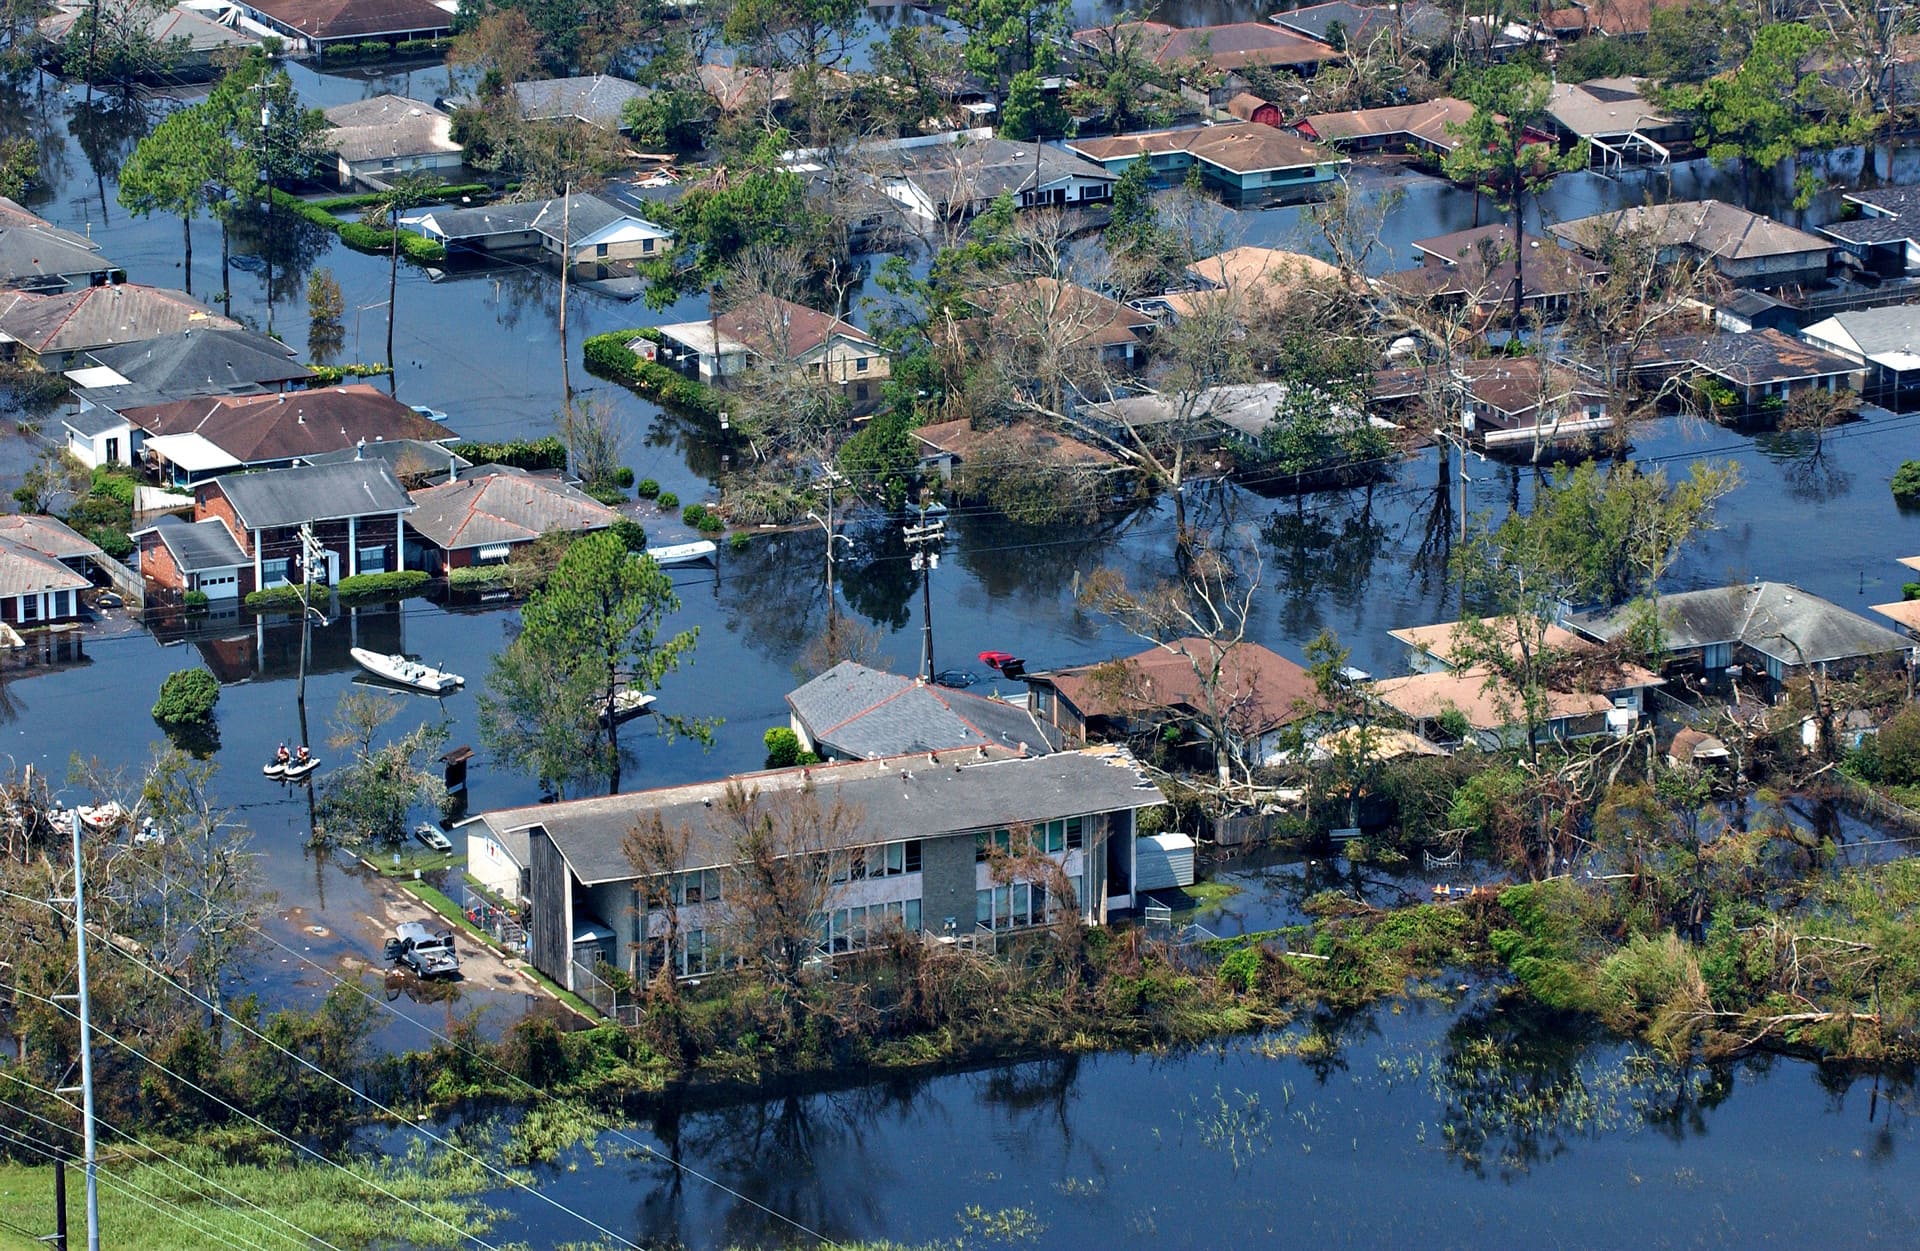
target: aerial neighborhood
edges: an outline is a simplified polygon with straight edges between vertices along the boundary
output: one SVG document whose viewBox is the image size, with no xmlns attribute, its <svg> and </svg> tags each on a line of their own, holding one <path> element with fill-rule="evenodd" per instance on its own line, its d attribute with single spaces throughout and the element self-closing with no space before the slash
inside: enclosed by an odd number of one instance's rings
<svg viewBox="0 0 1920 1251">
<path fill-rule="evenodd" d="M 1920 1059 L 1920 447 L 1920 4 L 1702 0 L 1170 6 L 766 0 L 63 0 L 17 7 L 0 42 L 0 478 L 0 723 L 17 730 L 0 782 L 0 1234 L 118 1246 L 1106 1246 L 1166 1235 L 1255 1243 L 1293 1210 L 1206 1207 L 1282 1141 L 1309 1170 L 1388 1123 L 1478 1186 L 1498 1161 L 1512 1236 L 1593 1245 L 1889 1234 L 1856 1210 L 1879 1186 L 1844 1133 L 1768 1085 L 1775 1065 L 1814 1065 L 1837 1099 L 1856 1080 L 1910 1153 L 1911 1066 Z M 1670 1120 L 1694 1170 L 1722 1169 L 1703 1127 L 1726 1101 L 1789 1118 L 1831 1171 L 1776 1229 L 1733 1180 L 1716 1219 L 1604 1179 L 1583 1215 L 1526 1197 L 1557 1155 Z M 1033 1172 L 986 1107 L 1077 1106 L 1080 1065 L 1176 1116 L 1131 1126 L 1111 1168 L 1178 1181 L 1151 1216 L 1076 1173 Z M 972 1170 L 916 1183 L 831 1181 L 910 1143 Z M 1351 1241 L 1404 1241 L 1418 1201 L 1368 1194 L 1340 1230 Z M 820 1091 L 843 1092 L 858 1150 L 786 1117 Z M 631 1201 L 610 1204 L 588 1175 L 645 1155 Z"/>
</svg>

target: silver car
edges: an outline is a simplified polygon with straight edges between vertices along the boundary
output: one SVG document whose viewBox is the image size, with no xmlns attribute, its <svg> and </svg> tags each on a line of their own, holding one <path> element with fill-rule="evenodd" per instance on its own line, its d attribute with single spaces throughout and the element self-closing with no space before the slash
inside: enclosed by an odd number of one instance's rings
<svg viewBox="0 0 1920 1251">
<path fill-rule="evenodd" d="M 434 931 L 417 922 L 406 922 L 397 927 L 396 936 L 386 941 L 385 952 L 387 960 L 399 963 L 423 978 L 458 975 L 459 961 L 454 947 L 453 934 L 450 930 Z"/>
</svg>

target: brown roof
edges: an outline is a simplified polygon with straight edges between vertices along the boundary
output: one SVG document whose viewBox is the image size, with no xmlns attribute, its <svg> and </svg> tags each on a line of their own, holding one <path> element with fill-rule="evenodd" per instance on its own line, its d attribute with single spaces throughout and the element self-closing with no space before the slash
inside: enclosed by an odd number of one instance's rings
<svg viewBox="0 0 1920 1251">
<path fill-rule="evenodd" d="M 1474 730 L 1497 731 L 1523 721 L 1521 695 L 1511 685 L 1482 669 L 1425 673 L 1373 682 L 1372 693 L 1381 702 L 1413 720 L 1432 720 L 1451 710 L 1460 711 Z M 1611 699 L 1602 693 L 1544 692 L 1544 703 L 1549 720 L 1599 714 L 1612 707 Z"/>
<path fill-rule="evenodd" d="M 1146 328 L 1152 321 L 1146 314 L 1078 285 L 1047 277 L 1039 277 L 978 292 L 972 297 L 976 306 L 989 313 L 1000 314 L 1029 303 L 1051 323 L 1071 320 L 1086 328 L 1074 341 L 1073 346 L 1121 346 L 1142 341 L 1137 331 Z"/>
<path fill-rule="evenodd" d="M 1490 225 L 1414 241 L 1412 246 L 1427 258 L 1427 264 L 1382 275 L 1382 281 L 1408 294 L 1469 296 L 1486 303 L 1511 298 L 1517 252 L 1509 225 Z M 1605 275 L 1605 267 L 1598 262 L 1559 244 L 1522 232 L 1519 247 L 1525 249 L 1525 263 L 1520 267 L 1523 297 L 1531 299 L 1579 294 Z"/>
<path fill-rule="evenodd" d="M 1188 151 L 1197 159 L 1236 173 L 1294 168 L 1342 161 L 1335 153 L 1290 131 L 1252 122 L 1237 122 L 1212 126 L 1159 130 L 1100 138 L 1068 140 L 1067 148 L 1096 161 Z"/>
<path fill-rule="evenodd" d="M 417 508 L 407 518 L 407 525 L 444 550 L 530 542 L 549 532 L 582 533 L 610 528 L 619 514 L 558 479 L 536 474 L 501 472 L 465 478 L 409 493 Z"/>
<path fill-rule="evenodd" d="M 1331 144 L 1403 133 L 1416 135 L 1434 145 L 1450 150 L 1458 146 L 1458 139 L 1446 129 L 1448 124 L 1463 125 L 1472 117 L 1473 106 L 1465 101 L 1449 97 L 1440 97 L 1423 103 L 1358 110 L 1310 114 L 1296 124 L 1308 127 L 1322 141 Z"/>
<path fill-rule="evenodd" d="M 1641 347 L 1630 364 L 1637 369 L 1691 365 L 1720 377 L 1736 386 L 1747 387 L 1864 372 L 1864 365 L 1769 328 L 1745 333 L 1717 331 L 1663 336 Z"/>
<path fill-rule="evenodd" d="M 1214 255 L 1198 259 L 1187 267 L 1187 273 L 1217 287 L 1250 290 L 1260 287 L 1284 288 L 1302 281 L 1335 280 L 1340 277 L 1339 269 L 1326 261 L 1301 253 L 1252 245 L 1242 245 Z"/>
<path fill-rule="evenodd" d="M 1550 364 L 1543 383 L 1541 360 L 1535 356 L 1460 361 L 1454 368 L 1454 374 L 1474 401 L 1484 405 L 1507 418 L 1525 417 L 1546 405 L 1561 405 L 1571 397 L 1604 402 L 1606 392 L 1565 367 Z"/>
<path fill-rule="evenodd" d="M 1202 637 L 1185 637 L 1119 660 L 1128 671 L 1118 684 L 1108 680 L 1102 665 L 1083 666 L 1034 676 L 1050 684 L 1086 717 L 1119 717 L 1165 707 L 1200 712 L 1207 697 L 1199 674 L 1219 665 L 1217 696 L 1232 703 L 1227 719 L 1240 734 L 1257 734 L 1302 718 L 1320 706 L 1315 685 L 1305 668 L 1256 643 L 1219 644 Z"/>
<path fill-rule="evenodd" d="M 454 432 L 365 383 L 255 396 L 205 397 L 128 410 L 123 414 L 129 422 L 153 435 L 197 433 L 243 464 L 258 464 L 350 448 L 362 440 L 413 439 L 432 442 L 454 438 Z"/>
<path fill-rule="evenodd" d="M 759 294 L 739 306 L 717 315 L 713 320 L 721 335 L 736 340 L 761 356 L 793 358 L 803 356 L 825 345 L 835 335 L 845 335 L 868 345 L 875 341 L 864 331 L 838 317 L 767 294 Z"/>
<path fill-rule="evenodd" d="M 451 29 L 454 16 L 427 0 L 248 0 L 252 7 L 307 37 L 324 40 Z"/>
<path fill-rule="evenodd" d="M 1388 631 L 1391 637 L 1450 666 L 1454 664 L 1454 650 L 1460 622 L 1442 622 L 1428 625 L 1409 627 Z M 1596 645 L 1562 627 L 1549 623 L 1545 627 L 1540 640 L 1547 648 L 1571 651 L 1592 651 Z M 1515 632 L 1509 618 L 1482 618 L 1479 624 L 1493 630 L 1497 636 L 1504 635 L 1511 646 Z"/>
<path fill-rule="evenodd" d="M 11 293 L 0 299 L 0 331 L 37 354 L 71 352 L 149 340 L 195 328 L 238 330 L 240 324 L 218 315 L 183 292 L 135 284 L 118 283 L 50 295 Z"/>
<path fill-rule="evenodd" d="M 1720 259 L 1741 259 L 1833 251 L 1833 242 L 1715 199 L 1639 206 L 1551 225 L 1551 232 L 1577 246 L 1592 247 L 1606 230 L 1649 231 L 1663 247 L 1685 246 Z"/>
<path fill-rule="evenodd" d="M 1241 92 L 1228 99 L 1226 107 L 1228 113 L 1243 121 L 1253 121 L 1260 109 L 1272 106 L 1270 102 L 1259 96 L 1249 92 Z"/>
<path fill-rule="evenodd" d="M 917 428 L 913 432 L 914 437 L 936 451 L 950 455 L 963 463 L 988 447 L 1013 453 L 1024 463 L 1058 469 L 1081 468 L 1104 468 L 1118 462 L 1112 454 L 1046 428 L 1030 420 L 1017 420 L 1007 425 L 977 430 L 967 418 Z"/>
<path fill-rule="evenodd" d="M 1078 30 L 1073 37 L 1075 42 L 1097 47 L 1110 37 L 1124 38 L 1137 33 L 1140 52 L 1162 67 L 1186 60 L 1195 60 L 1220 70 L 1314 64 L 1339 60 L 1342 55 L 1327 44 L 1263 22 L 1246 22 L 1186 28 L 1179 28 L 1157 22 L 1144 21 Z"/>
</svg>

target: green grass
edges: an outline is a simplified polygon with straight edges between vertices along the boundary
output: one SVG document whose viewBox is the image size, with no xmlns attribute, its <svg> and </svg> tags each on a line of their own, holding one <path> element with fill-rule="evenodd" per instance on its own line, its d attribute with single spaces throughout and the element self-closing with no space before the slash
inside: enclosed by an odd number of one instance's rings
<svg viewBox="0 0 1920 1251">
<path fill-rule="evenodd" d="M 1184 888 L 1185 893 L 1195 901 L 1195 912 L 1204 912 L 1216 909 L 1223 905 L 1226 901 L 1243 892 L 1243 888 L 1235 884 L 1218 881 L 1203 881 Z"/>
<path fill-rule="evenodd" d="M 392 878 L 410 878 L 414 870 L 437 870 L 450 867 L 457 863 L 458 857 L 455 852 L 435 852 L 414 841 L 397 848 L 384 848 L 377 852 L 368 850 L 364 858 L 381 876 Z M 395 865 L 394 856 L 397 851 L 400 861 Z"/>
<path fill-rule="evenodd" d="M 470 936 L 491 946 L 493 942 L 491 936 L 468 920 L 463 909 L 441 891 L 423 882 L 404 880 L 399 883 L 403 889 L 417 897 L 444 917 L 453 922 Z"/>
</svg>

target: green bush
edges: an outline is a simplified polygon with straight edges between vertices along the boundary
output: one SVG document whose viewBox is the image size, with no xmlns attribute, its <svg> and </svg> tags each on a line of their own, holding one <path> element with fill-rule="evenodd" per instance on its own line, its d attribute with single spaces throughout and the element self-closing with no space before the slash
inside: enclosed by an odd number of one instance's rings
<svg viewBox="0 0 1920 1251">
<path fill-rule="evenodd" d="M 340 197 L 324 201 L 308 201 L 276 189 L 271 193 L 277 209 L 290 212 L 314 225 L 337 234 L 348 247 L 367 253 L 385 255 L 390 249 L 396 232 L 359 221 L 348 221 L 335 216 L 335 211 L 362 207 L 366 197 Z M 398 231 L 401 256 L 418 264 L 436 264 L 445 260 L 446 249 L 436 242 L 408 231 Z M 451 195 L 455 189 L 448 189 L 447 194 Z"/>
<path fill-rule="evenodd" d="M 635 473 L 630 467 L 621 466 L 616 470 L 613 481 L 616 486 L 625 489 L 632 489 L 635 484 Z"/>
<path fill-rule="evenodd" d="M 509 574 L 509 566 L 502 563 L 453 568 L 448 571 L 446 577 L 449 587 L 455 589 L 482 589 L 500 585 L 507 581 Z"/>
<path fill-rule="evenodd" d="M 743 552 L 750 544 L 750 536 L 745 532 L 736 532 L 729 540 L 729 548 L 735 552 Z"/>
<path fill-rule="evenodd" d="M 298 611 L 302 601 L 301 588 L 290 584 L 259 589 L 249 593 L 243 602 L 248 609 L 256 611 Z M 315 597 L 324 603 L 325 588 L 320 588 Z"/>
<path fill-rule="evenodd" d="M 1891 489 L 1897 503 L 1903 506 L 1920 506 L 1920 460 L 1909 460 L 1900 465 L 1893 476 L 1891 483 Z"/>
<path fill-rule="evenodd" d="M 401 41 L 395 45 L 395 50 L 402 55 L 420 55 L 441 52 L 450 46 L 451 41 L 443 39 L 409 39 Z"/>
<path fill-rule="evenodd" d="M 135 545 L 124 529 L 97 524 L 86 529 L 85 536 L 111 558 L 122 560 L 131 555 L 135 549 Z"/>
<path fill-rule="evenodd" d="M 373 40 L 360 43 L 359 48 L 362 56 L 368 58 L 386 57 L 392 53 L 392 45 L 384 41 Z"/>
<path fill-rule="evenodd" d="M 535 471 L 565 470 L 567 463 L 566 447 L 559 437 L 550 435 L 536 440 L 516 440 L 505 442 L 462 441 L 452 449 L 474 464 L 494 463 Z"/>
<path fill-rule="evenodd" d="M 419 593 L 426 588 L 431 579 L 425 570 L 396 570 L 392 571 L 356 575 L 341 579 L 334 589 L 342 602 L 388 596 L 400 597 Z"/>
<path fill-rule="evenodd" d="M 721 413 L 719 397 L 711 388 L 656 362 L 646 361 L 626 346 L 637 338 L 658 339 L 658 333 L 649 327 L 615 331 L 590 337 L 583 344 L 583 361 L 590 373 L 621 383 L 644 397 L 664 406 L 716 421 Z"/>
<path fill-rule="evenodd" d="M 625 493 L 611 483 L 599 483 L 595 484 L 583 484 L 582 488 L 583 492 L 598 502 L 611 507 L 616 507 L 626 501 Z"/>
<path fill-rule="evenodd" d="M 787 768 L 797 765 L 802 752 L 799 737 L 790 727 L 775 727 L 766 731 L 762 739 L 766 749 L 766 768 Z"/>
<path fill-rule="evenodd" d="M 630 518 L 622 516 L 615 520 L 610 529 L 622 542 L 628 552 L 639 552 L 644 550 L 646 545 L 646 533 L 641 525 Z"/>
<path fill-rule="evenodd" d="M 695 503 L 687 506 L 683 511 L 683 521 L 703 534 L 711 535 L 722 532 L 726 525 L 724 518 L 709 506 L 699 503 Z"/>
<path fill-rule="evenodd" d="M 92 494 L 106 496 L 131 509 L 135 501 L 137 481 L 127 472 L 106 467 L 95 467 L 92 472 L 90 490 Z"/>
<path fill-rule="evenodd" d="M 1218 970 L 1221 981 L 1241 993 L 1249 993 L 1255 989 L 1261 968 L 1261 949 L 1254 945 L 1247 945 L 1234 950 L 1223 959 Z"/>
<path fill-rule="evenodd" d="M 657 498 L 657 505 L 664 511 L 671 511 L 679 507 L 679 497 L 671 492 L 661 493 Z"/>
<path fill-rule="evenodd" d="M 634 488 L 636 495 L 642 499 L 653 499 L 659 496 L 661 490 L 660 485 L 657 481 L 651 478 L 640 480 Z"/>
<path fill-rule="evenodd" d="M 1873 753 L 1877 760 L 1878 780 L 1895 786 L 1906 786 L 1920 783 L 1920 707 L 1909 705 L 1881 727 L 1875 739 Z"/>
<path fill-rule="evenodd" d="M 390 372 L 389 366 L 382 364 L 349 363 L 334 365 L 322 365 L 309 363 L 307 367 L 314 373 L 310 384 L 317 387 L 334 385 L 350 379 L 361 379 L 382 376 Z"/>
<path fill-rule="evenodd" d="M 152 710 L 152 715 L 161 725 L 169 727 L 204 724 L 210 719 L 220 694 L 219 684 L 211 673 L 202 668 L 173 672 L 162 683 L 157 701 Z"/>
<path fill-rule="evenodd" d="M 192 611 L 205 610 L 209 605 L 210 601 L 207 593 L 197 590 L 189 590 L 184 593 L 182 599 L 184 607 Z"/>
</svg>

